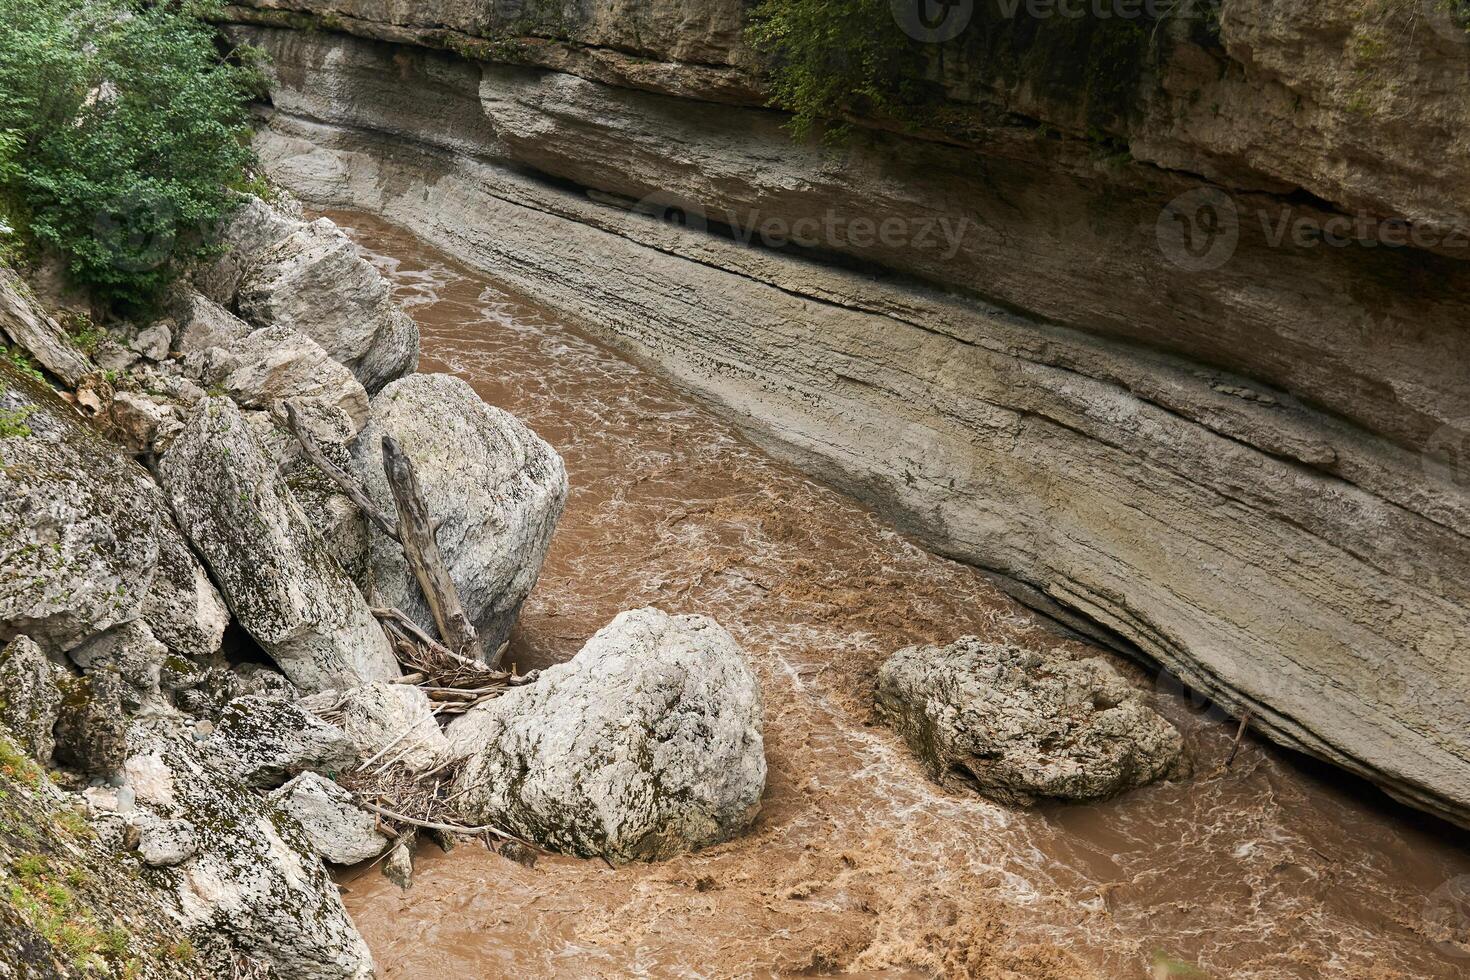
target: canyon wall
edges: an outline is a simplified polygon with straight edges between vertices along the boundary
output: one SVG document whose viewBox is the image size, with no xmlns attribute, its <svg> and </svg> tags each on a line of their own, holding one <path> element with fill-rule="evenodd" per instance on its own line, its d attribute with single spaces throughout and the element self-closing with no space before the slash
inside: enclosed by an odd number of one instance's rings
<svg viewBox="0 0 1470 980">
<path fill-rule="evenodd" d="M 765 443 L 878 507 L 932 547 L 1005 576 L 1024 599 L 1085 630 L 1127 641 L 1277 740 L 1369 777 L 1399 799 L 1470 826 L 1470 469 L 1470 332 L 1462 321 L 1470 275 L 1470 153 L 1461 124 L 1470 108 L 1470 43 L 1436 3 L 1226 1 L 1215 19 L 1040 24 L 981 2 L 969 30 L 938 52 L 932 69 L 953 110 L 942 127 L 862 126 L 840 151 L 794 143 L 765 102 L 737 0 L 516 8 L 331 1 L 229 8 L 230 32 L 269 51 L 275 77 L 258 144 L 271 173 L 311 203 L 374 210 L 568 317 L 728 409 Z"/>
</svg>

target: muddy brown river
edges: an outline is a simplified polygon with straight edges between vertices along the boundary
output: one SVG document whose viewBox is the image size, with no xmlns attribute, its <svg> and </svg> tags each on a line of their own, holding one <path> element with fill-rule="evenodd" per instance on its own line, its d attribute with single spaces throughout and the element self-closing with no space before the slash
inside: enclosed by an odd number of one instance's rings
<svg viewBox="0 0 1470 980">
<path fill-rule="evenodd" d="M 414 887 L 402 893 L 374 869 L 347 880 L 345 899 L 386 978 L 561 977 L 747 977 L 841 974 L 871 977 L 1162 978 L 1470 977 L 1465 896 L 1470 893 L 1468 836 L 1388 802 L 1370 786 L 1248 739 L 1224 771 L 1236 723 L 1203 709 L 1141 669 L 1124 667 L 1141 684 L 1159 691 L 1159 708 L 1184 731 L 1197 774 L 1099 805 L 1018 812 L 935 787 L 869 709 L 875 668 L 894 648 L 969 635 L 1070 648 L 973 570 L 926 553 L 862 506 L 763 453 L 711 409 L 535 305 L 379 221 L 356 214 L 332 214 L 395 285 L 398 298 L 423 328 L 423 369 L 461 375 L 489 402 L 520 415 L 565 457 L 572 490 L 551 554 L 513 640 L 512 657 L 523 670 L 568 658 L 619 610 L 646 605 L 715 617 L 745 645 L 764 690 L 769 778 L 761 815 L 751 831 L 730 843 L 669 862 L 614 869 L 600 862 L 548 857 L 529 869 L 474 844 L 419 850 Z"/>
</svg>

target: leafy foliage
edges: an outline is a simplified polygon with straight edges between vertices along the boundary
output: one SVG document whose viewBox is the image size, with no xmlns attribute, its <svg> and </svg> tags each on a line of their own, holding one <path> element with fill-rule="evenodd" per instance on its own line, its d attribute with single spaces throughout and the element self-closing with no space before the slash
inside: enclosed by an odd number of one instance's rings
<svg viewBox="0 0 1470 980">
<path fill-rule="evenodd" d="M 215 45 L 216 31 L 202 19 L 220 0 L 187 0 L 150 5 L 128 0 L 0 0 L 0 217 L 34 241 L 57 248 L 67 257 L 73 277 L 105 299 L 127 305 L 145 305 L 171 277 L 173 263 L 202 253 L 204 228 L 228 212 L 233 200 L 229 190 L 251 162 L 246 102 L 261 84 L 252 57 L 224 58 Z"/>
<path fill-rule="evenodd" d="M 797 138 L 809 136 L 819 122 L 828 122 L 824 137 L 830 142 L 844 138 L 850 129 L 840 118 L 847 111 L 899 116 L 925 101 L 928 87 L 923 81 L 924 53 L 921 45 L 909 37 L 895 22 L 888 0 L 761 0 L 751 11 L 748 39 L 769 60 L 773 104 L 794 114 L 790 129 Z"/>
</svg>

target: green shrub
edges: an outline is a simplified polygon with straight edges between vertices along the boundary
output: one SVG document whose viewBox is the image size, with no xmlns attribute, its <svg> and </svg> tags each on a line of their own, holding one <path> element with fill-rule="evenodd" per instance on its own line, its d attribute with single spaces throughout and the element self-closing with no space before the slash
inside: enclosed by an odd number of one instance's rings
<svg viewBox="0 0 1470 980">
<path fill-rule="evenodd" d="M 908 117 L 910 110 L 926 101 L 929 87 L 923 81 L 924 53 L 921 45 L 906 35 L 893 18 L 889 0 L 760 0 L 751 12 L 747 36 L 753 47 L 767 58 L 772 86 L 772 104 L 794 113 L 790 128 L 797 138 L 808 136 L 819 122 L 829 123 L 824 136 L 831 142 L 845 137 L 850 128 L 840 120 L 844 112 Z"/>
<path fill-rule="evenodd" d="M 217 33 L 203 18 L 219 0 L 196 0 L 150 5 L 119 0 L 0 0 L 0 216 L 30 240 L 54 247 L 66 256 L 72 276 L 103 299 L 125 306 L 147 305 L 174 273 L 174 263 L 203 253 L 205 228 L 228 212 L 233 200 L 228 190 L 250 163 L 247 101 L 260 85 L 253 58 L 224 58 L 215 45 Z"/>
</svg>

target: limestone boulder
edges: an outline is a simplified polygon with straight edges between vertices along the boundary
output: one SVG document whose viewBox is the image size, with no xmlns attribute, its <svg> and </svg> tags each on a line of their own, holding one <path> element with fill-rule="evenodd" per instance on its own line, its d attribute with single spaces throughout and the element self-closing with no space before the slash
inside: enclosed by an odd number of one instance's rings
<svg viewBox="0 0 1470 980">
<path fill-rule="evenodd" d="M 414 464 L 430 516 L 439 523 L 437 541 L 466 611 L 490 653 L 507 639 L 521 606 L 536 581 L 566 499 L 568 478 L 560 455 L 515 416 L 485 403 L 464 380 L 444 374 L 420 374 L 392 383 L 373 399 L 371 422 L 355 445 L 357 470 L 374 501 L 390 515 L 395 509 L 382 464 L 381 437 L 393 435 Z M 371 528 L 373 586 L 383 604 L 399 608 L 432 633 L 433 619 L 398 545 Z"/>
<path fill-rule="evenodd" d="M 737 641 L 713 620 L 700 616 L 673 616 L 653 608 L 623 612 L 595 635 L 571 661 L 546 669 L 534 684 L 517 688 L 453 721 L 448 730 L 454 752 L 465 759 L 455 789 L 470 820 L 493 823 L 533 841 L 569 853 L 620 860 L 657 859 L 728 839 L 748 825 L 757 813 L 767 773 L 762 738 L 763 706 L 758 684 Z"/>
<path fill-rule="evenodd" d="M 283 240 L 302 224 L 299 219 L 253 195 L 242 195 L 238 207 L 226 220 L 220 230 L 219 239 L 225 253 L 214 261 L 195 270 L 192 282 L 201 294 L 222 309 L 232 308 L 235 304 L 242 279 L 268 249 Z"/>
<path fill-rule="evenodd" d="M 294 227 L 291 233 L 260 253 L 248 267 L 239 287 L 238 310 L 243 319 L 259 327 L 285 326 L 311 337 L 335 359 L 350 368 L 370 393 L 416 369 L 419 339 L 417 324 L 393 302 L 390 286 L 358 252 L 352 242 L 328 219 Z"/>
<path fill-rule="evenodd" d="M 272 801 L 259 797 L 233 775 L 229 763 L 185 733 L 161 722 L 135 724 L 129 734 L 132 750 L 124 766 L 128 788 L 134 793 L 144 840 L 159 838 L 148 854 L 157 859 L 153 880 L 173 892 L 183 924 L 190 930 L 226 936 L 236 949 L 270 965 L 273 976 L 367 980 L 374 973 L 370 953 L 343 908 L 337 888 L 294 821 L 284 820 Z"/>
<path fill-rule="evenodd" d="M 176 344 L 178 351 L 186 356 L 215 347 L 223 347 L 249 334 L 254 328 L 193 287 L 183 283 L 171 296 L 170 309 L 178 326 Z"/>
<path fill-rule="evenodd" d="M 878 713 L 901 735 L 934 780 L 959 788 L 972 787 L 988 798 L 1010 805 L 1031 806 L 1043 800 L 1100 801 L 1168 776 L 1182 764 L 1181 733 L 1146 704 L 1142 696 L 1104 659 L 1069 660 L 1057 655 L 966 637 L 946 646 L 916 646 L 897 651 L 879 670 L 877 694 Z"/>
<path fill-rule="evenodd" d="M 111 779 L 120 772 L 128 755 L 128 721 L 124 713 L 125 683 L 114 670 L 99 669 L 86 676 L 65 678 L 60 685 L 62 695 L 55 732 L 55 760 L 92 778 Z"/>
<path fill-rule="evenodd" d="M 312 402 L 344 411 L 359 431 L 367 421 L 369 396 L 350 371 L 331 357 L 315 340 L 287 326 L 277 325 L 257 330 L 185 356 L 184 373 L 208 389 L 229 395 L 241 408 L 268 409 L 279 401 Z"/>
<path fill-rule="evenodd" d="M 69 385 L 73 385 L 83 376 L 96 367 L 87 356 L 77 349 L 57 322 L 49 315 L 24 281 L 7 265 L 0 263 L 0 336 L 21 347 L 42 367 Z"/>
<path fill-rule="evenodd" d="M 159 475 L 181 527 L 209 567 L 236 619 L 274 660 L 293 683 L 308 691 L 398 677 L 398 666 L 385 637 L 360 592 L 332 558 L 271 460 L 263 453 L 237 406 L 227 398 L 207 398 L 198 404 L 184 430 L 159 465 Z"/>
<path fill-rule="evenodd" d="M 299 823 L 312 849 L 326 861 L 339 865 L 349 865 L 377 857 L 391 845 L 392 839 L 379 832 L 377 818 L 356 805 L 351 794 L 332 781 L 314 773 L 305 772 L 272 794 L 272 799 L 282 811 Z"/>
<path fill-rule="evenodd" d="M 70 659 L 89 675 L 102 671 L 113 672 L 122 681 L 121 702 L 127 712 L 136 713 L 145 708 L 157 709 L 165 704 L 161 687 L 162 675 L 170 655 L 168 649 L 155 635 L 145 620 L 138 619 L 121 624 L 93 637 L 70 652 Z"/>
<path fill-rule="evenodd" d="M 183 656 L 199 656 L 216 650 L 226 622 L 223 602 L 174 526 L 168 505 L 147 471 L 103 437 L 50 389 L 7 363 L 0 364 L 0 408 L 23 418 L 23 428 L 0 441 L 0 640 L 23 633 L 50 650 L 65 651 L 121 623 L 146 618 L 165 642 Z"/>
</svg>

